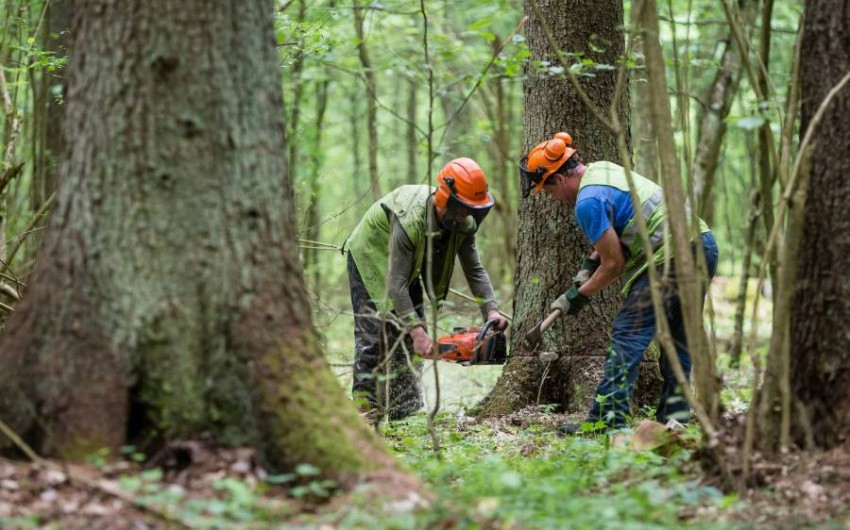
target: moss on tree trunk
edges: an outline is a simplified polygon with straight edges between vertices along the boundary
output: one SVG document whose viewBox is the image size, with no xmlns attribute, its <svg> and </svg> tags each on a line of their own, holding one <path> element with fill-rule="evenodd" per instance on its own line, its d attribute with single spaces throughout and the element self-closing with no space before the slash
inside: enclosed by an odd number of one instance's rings
<svg viewBox="0 0 850 530">
<path fill-rule="evenodd" d="M 161 441 L 212 432 L 219 441 L 231 444 L 254 443 L 264 463 L 274 471 L 309 462 L 345 484 L 370 472 L 396 473 L 395 464 L 372 431 L 361 421 L 324 361 L 313 327 L 295 243 L 292 193 L 286 166 L 279 65 L 272 23 L 273 7 L 271 1 L 227 2 L 133 0 L 126 2 L 77 1 L 74 7 L 74 52 L 69 71 L 67 122 L 68 157 L 63 162 L 56 210 L 29 289 L 0 344 L 0 415 L 42 453 L 75 458 L 103 445 L 116 450 L 129 440 Z"/>
</svg>

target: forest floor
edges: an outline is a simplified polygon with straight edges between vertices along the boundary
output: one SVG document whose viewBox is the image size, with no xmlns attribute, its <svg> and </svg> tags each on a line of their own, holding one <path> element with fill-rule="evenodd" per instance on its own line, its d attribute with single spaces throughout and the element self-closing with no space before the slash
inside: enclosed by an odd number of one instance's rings
<svg viewBox="0 0 850 530">
<path fill-rule="evenodd" d="M 314 467 L 302 466 L 290 475 L 269 476 L 257 465 L 251 450 L 217 448 L 198 440 L 175 444 L 148 458 L 128 447 L 123 459 L 107 461 L 104 454 L 91 455 L 86 464 L 71 466 L 61 463 L 0 460 L 0 528 L 112 529 L 217 528 L 368 529 L 513 529 L 608 528 L 844 528 L 850 527 L 850 453 L 839 451 L 812 456 L 791 454 L 783 464 L 762 469 L 763 485 L 744 496 L 718 489 L 716 477 L 705 472 L 698 457 L 699 433 L 694 427 L 677 433 L 673 442 L 651 450 L 637 450 L 633 431 L 624 431 L 626 442 L 613 444 L 608 436 L 561 438 L 553 432 L 562 421 L 580 419 L 532 408 L 495 421 L 478 422 L 461 414 L 441 414 L 435 422 L 441 448 L 434 449 L 424 414 L 383 427 L 382 435 L 404 465 L 422 478 L 435 499 L 427 509 L 416 512 L 377 509 L 374 499 L 338 495 L 330 484 L 317 479 Z"/>
<path fill-rule="evenodd" d="M 318 479 L 318 469 L 302 464 L 292 474 L 270 476 L 257 464 L 251 449 L 216 447 L 200 439 L 176 443 L 148 456 L 126 446 L 121 455 L 91 454 L 82 465 L 0 459 L 0 528 L 21 528 L 138 530 L 167 528 L 240 529 L 457 529 L 508 530 L 582 528 L 850 528 L 850 454 L 845 450 L 813 455 L 791 452 L 781 464 L 766 465 L 755 460 L 759 485 L 741 494 L 721 489 L 715 474 L 704 470 L 696 426 L 675 434 L 674 442 L 639 451 L 632 431 L 624 431 L 625 444 L 615 443 L 608 436 L 557 437 L 556 425 L 583 418 L 553 413 L 548 406 L 534 407 L 495 421 L 477 422 L 465 413 L 487 393 L 501 372 L 499 366 L 463 367 L 440 362 L 440 412 L 434 424 L 440 448 L 434 448 L 424 412 L 405 421 L 382 426 L 382 436 L 404 466 L 420 477 L 435 499 L 427 509 L 416 512 L 381 509 L 373 499 L 339 495 L 331 484 Z M 752 370 L 746 355 L 739 370 L 730 370 L 725 359 L 718 363 L 724 381 L 722 399 L 730 421 L 746 410 L 751 396 Z M 336 317 L 323 329 L 331 363 L 345 388 L 349 386 L 350 358 L 349 350 L 351 333 L 350 319 Z M 720 350 L 731 333 L 735 281 L 715 280 L 714 303 L 709 305 Z M 429 363 L 424 383 L 426 400 L 432 407 L 436 390 Z M 770 307 L 763 304 L 757 336 L 762 344 L 771 331 L 765 323 Z M 472 311 L 445 324 L 446 329 L 475 319 Z"/>
</svg>

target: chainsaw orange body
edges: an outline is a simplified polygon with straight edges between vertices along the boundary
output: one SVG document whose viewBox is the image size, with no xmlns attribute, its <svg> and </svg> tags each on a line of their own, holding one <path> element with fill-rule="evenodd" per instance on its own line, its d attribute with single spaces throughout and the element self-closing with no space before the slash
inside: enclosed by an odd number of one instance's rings
<svg viewBox="0 0 850 530">
<path fill-rule="evenodd" d="M 490 331 L 493 321 L 488 321 L 482 329 L 478 327 L 456 328 L 452 334 L 442 336 L 437 339 L 437 355 L 432 357 L 441 360 L 460 363 L 465 365 L 486 364 L 504 364 L 507 357 L 507 345 L 504 333 L 500 331 Z"/>
</svg>

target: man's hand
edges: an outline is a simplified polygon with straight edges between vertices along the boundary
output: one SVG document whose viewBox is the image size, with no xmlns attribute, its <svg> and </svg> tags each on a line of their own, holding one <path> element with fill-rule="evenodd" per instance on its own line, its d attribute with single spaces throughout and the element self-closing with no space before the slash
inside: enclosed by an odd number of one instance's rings
<svg viewBox="0 0 850 530">
<path fill-rule="evenodd" d="M 568 291 L 556 299 L 550 306 L 550 310 L 560 309 L 563 316 L 564 315 L 575 315 L 588 303 L 590 299 L 578 292 L 577 286 L 573 285 Z"/>
<path fill-rule="evenodd" d="M 410 334 L 413 340 L 414 353 L 421 356 L 428 356 L 433 355 L 434 343 L 423 325 L 418 325 L 410 330 Z"/>
<path fill-rule="evenodd" d="M 580 268 L 573 279 L 576 284 L 580 286 L 589 280 L 601 263 L 601 260 L 597 258 L 595 259 L 589 256 L 584 259 L 584 260 Z"/>
<path fill-rule="evenodd" d="M 487 321 L 494 321 L 492 328 L 497 330 L 502 331 L 506 329 L 508 324 L 507 319 L 499 313 L 498 309 L 491 309 L 487 315 Z"/>
</svg>

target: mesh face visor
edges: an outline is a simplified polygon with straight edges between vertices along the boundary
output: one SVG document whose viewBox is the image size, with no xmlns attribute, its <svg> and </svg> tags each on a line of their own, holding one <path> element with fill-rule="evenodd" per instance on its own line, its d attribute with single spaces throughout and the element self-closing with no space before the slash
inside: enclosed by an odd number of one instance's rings
<svg viewBox="0 0 850 530">
<path fill-rule="evenodd" d="M 534 171 L 530 171 L 528 168 L 528 156 L 523 156 L 518 163 L 520 174 L 521 186 L 523 198 L 527 198 L 530 194 L 531 190 L 538 187 L 543 179 L 545 171 L 544 167 L 539 167 Z"/>
<path fill-rule="evenodd" d="M 539 166 L 535 171 L 528 170 L 528 156 L 521 157 L 518 165 L 520 173 L 521 185 L 523 198 L 527 198 L 533 189 L 537 192 L 539 192 L 547 179 L 556 173 L 563 173 L 575 168 L 580 164 L 578 158 L 575 154 L 568 159 L 555 171 L 544 177 L 546 170 L 543 166 Z"/>
<path fill-rule="evenodd" d="M 453 232 L 465 235 L 470 235 L 475 234 L 494 203 L 492 196 L 488 191 L 488 204 L 481 206 L 471 206 L 465 203 L 454 194 L 449 195 L 442 224 L 447 229 Z"/>
</svg>

